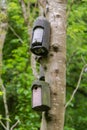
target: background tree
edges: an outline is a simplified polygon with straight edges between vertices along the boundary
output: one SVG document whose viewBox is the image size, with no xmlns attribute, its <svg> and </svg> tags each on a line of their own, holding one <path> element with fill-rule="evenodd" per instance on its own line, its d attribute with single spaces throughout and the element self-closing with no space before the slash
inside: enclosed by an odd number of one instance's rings
<svg viewBox="0 0 87 130">
<path fill-rule="evenodd" d="M 9 114 L 7 102 L 6 95 L 6 90 L 3 84 L 2 77 L 1 79 L 2 71 L 2 51 L 5 39 L 7 31 L 7 24 L 8 26 L 7 22 L 8 24 L 7 19 L 7 15 L 6 2 L 7 1 L 4 0 L 0 1 L 0 87 L 2 91 L 1 92 L 3 97 L 3 101 L 5 110 L 5 116 L 8 120 L 9 118 Z M 4 127 L 2 128 L 9 130 L 9 122 L 7 119 L 5 125 L 4 124 L 1 120 L 2 116 L 1 116 L 0 120 L 0 124 Z"/>
<path fill-rule="evenodd" d="M 39 115 L 33 111 L 31 109 L 31 85 L 34 79 L 32 72 L 30 60 L 30 56 L 31 56 L 29 49 L 30 38 L 29 33 L 32 27 L 33 22 L 39 14 L 39 12 L 38 5 L 36 0 L 30 0 L 30 5 L 29 24 L 30 28 L 28 29 L 27 25 L 25 22 L 23 14 L 22 9 L 18 0 L 9 0 L 7 1 L 8 21 L 8 30 L 5 41 L 3 51 L 3 60 L 2 77 L 4 85 L 6 89 L 7 95 L 7 101 L 9 110 L 10 126 L 14 125 L 17 120 L 20 120 L 20 124 L 16 126 L 14 130 L 37 130 L 40 126 L 40 120 L 41 122 Z M 82 69 L 87 62 L 87 44 L 86 46 L 87 38 L 87 30 L 86 26 L 87 20 L 87 1 L 85 0 L 77 0 L 79 1 L 68 0 L 67 7 L 67 18 L 68 16 L 67 23 L 67 74 L 66 78 L 67 84 L 66 97 L 67 103 L 71 97 L 72 93 L 75 89 L 77 85 L 78 80 L 80 76 L 81 72 Z M 86 67 L 85 67 L 77 93 L 74 96 L 73 100 L 69 104 L 66 110 L 65 119 L 65 125 L 64 130 L 80 130 L 84 129 L 85 130 L 87 127 L 87 115 L 86 111 L 87 105 L 86 99 L 87 93 L 87 77 L 87 71 Z M 4 123 L 6 122 L 5 113 L 4 111 L 3 98 L 1 91 L 0 92 L 0 120 Z M 26 6 L 28 5 L 28 1 L 26 0 L 24 2 Z M 0 124 L 0 129 L 4 130 L 1 125 Z M 54 10 L 53 12 L 50 14 L 53 14 Z"/>
</svg>

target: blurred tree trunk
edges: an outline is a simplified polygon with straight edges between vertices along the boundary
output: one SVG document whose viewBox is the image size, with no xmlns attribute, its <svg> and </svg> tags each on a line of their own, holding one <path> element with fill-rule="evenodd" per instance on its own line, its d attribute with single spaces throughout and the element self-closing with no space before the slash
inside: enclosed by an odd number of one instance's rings
<svg viewBox="0 0 87 130">
<path fill-rule="evenodd" d="M 7 30 L 7 16 L 6 5 L 5 0 L 0 0 L 0 72 L 1 72 L 2 68 L 1 70 L 2 64 L 2 51 L 5 39 Z M 1 73 L 0 73 L 0 74 L 1 74 Z"/>
<path fill-rule="evenodd" d="M 7 31 L 8 22 L 7 21 L 7 14 L 6 5 L 6 1 L 4 0 L 0 0 L 0 89 L 2 90 L 3 94 L 3 99 L 5 111 L 5 117 L 7 120 L 5 125 L 4 126 L 3 122 L 0 121 L 1 125 L 5 128 L 3 129 L 9 130 L 10 124 L 8 118 L 9 120 L 9 115 L 7 102 L 6 95 L 6 90 L 4 86 L 1 78 L 2 72 L 2 58 L 3 56 L 2 51 L 4 44 Z"/>
<path fill-rule="evenodd" d="M 47 130 L 63 130 L 64 126 L 64 124 L 65 102 L 66 84 L 66 0 L 49 0 L 46 2 L 42 1 L 44 0 L 39 0 L 40 5 L 42 5 L 42 7 L 45 13 L 47 18 L 49 21 L 51 25 L 51 35 L 50 46 L 50 50 L 47 58 L 43 60 L 43 64 L 45 72 L 45 77 L 46 81 L 50 84 L 51 92 L 51 110 L 49 111 L 49 115 L 50 119 L 47 123 Z"/>
</svg>

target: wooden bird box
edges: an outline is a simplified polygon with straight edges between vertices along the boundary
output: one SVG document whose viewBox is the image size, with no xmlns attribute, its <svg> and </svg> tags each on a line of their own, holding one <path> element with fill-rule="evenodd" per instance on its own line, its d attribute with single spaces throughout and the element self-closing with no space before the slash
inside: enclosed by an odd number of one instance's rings
<svg viewBox="0 0 87 130">
<path fill-rule="evenodd" d="M 41 17 L 38 17 L 34 23 L 32 35 L 32 42 L 31 40 L 30 48 L 31 52 L 35 54 L 40 56 L 47 55 L 47 54 L 49 50 L 50 35 L 50 24 L 48 20 L 44 17 L 40 16 Z"/>
<path fill-rule="evenodd" d="M 43 81 L 40 81 L 38 80 L 34 82 L 32 86 L 32 109 L 36 110 L 37 111 L 46 111 L 50 109 L 50 89 L 49 84 Z"/>
</svg>

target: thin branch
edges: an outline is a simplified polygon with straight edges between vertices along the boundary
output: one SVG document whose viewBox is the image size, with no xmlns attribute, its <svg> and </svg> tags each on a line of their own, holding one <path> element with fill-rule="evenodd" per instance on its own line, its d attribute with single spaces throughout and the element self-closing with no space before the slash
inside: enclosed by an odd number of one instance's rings
<svg viewBox="0 0 87 130">
<path fill-rule="evenodd" d="M 77 92 L 78 93 L 86 97 L 87 97 L 87 92 L 84 90 L 80 88 L 79 88 Z M 76 87 L 72 87 L 73 91 L 75 88 Z"/>
<path fill-rule="evenodd" d="M 67 19 L 69 17 L 71 10 L 75 0 L 72 0 L 68 9 L 67 14 Z"/>
<path fill-rule="evenodd" d="M 6 90 L 3 84 L 1 77 L 2 71 L 1 72 L 2 68 L 2 51 L 3 47 L 6 34 L 6 32 L 1 35 L 3 38 L 0 45 L 0 84 L 3 94 L 3 99 L 5 111 L 5 115 L 7 119 L 9 118 L 8 105 L 7 106 L 6 94 Z M 6 127 L 9 128 L 9 121 L 6 121 Z M 7 130 L 9 130 L 8 128 Z"/>
<path fill-rule="evenodd" d="M 6 97 L 7 98 L 6 94 L 6 90 L 2 82 L 1 77 L 0 80 L 0 85 L 2 86 L 1 90 L 2 88 L 3 95 L 3 99 L 5 111 L 5 116 L 7 120 L 8 118 L 9 120 L 9 113 L 8 108 L 7 101 Z M 8 119 L 6 122 L 6 124 L 7 130 L 9 130 L 9 126 L 10 126 Z"/>
<path fill-rule="evenodd" d="M 24 43 L 22 39 L 20 37 L 11 26 L 12 25 L 8 25 L 8 26 L 15 36 L 19 39 L 21 43 Z"/>
<path fill-rule="evenodd" d="M 30 11 L 30 2 L 28 0 L 27 9 L 27 15 L 29 21 Z"/>
<path fill-rule="evenodd" d="M 66 109 L 71 102 L 73 100 L 74 96 L 76 93 L 79 87 L 81 82 L 82 76 L 84 72 L 85 67 L 87 67 L 87 64 L 85 64 L 82 69 L 80 74 L 78 82 L 76 88 L 73 92 L 69 101 L 66 103 L 65 107 Z"/>
<path fill-rule="evenodd" d="M 71 55 L 69 58 L 68 63 L 67 61 L 67 65 L 68 67 L 71 62 L 73 57 L 75 57 L 77 54 L 78 49 L 76 49 Z"/>
<path fill-rule="evenodd" d="M 28 25 L 28 35 L 31 35 L 31 30 L 33 29 L 31 29 L 29 20 L 30 14 L 30 2 L 28 2 L 27 7 L 27 12 L 28 22 L 27 27 Z"/>
<path fill-rule="evenodd" d="M 20 121 L 18 120 L 11 128 L 10 130 L 12 130 L 18 125 Z"/>
<path fill-rule="evenodd" d="M 2 125 L 5 130 L 7 130 L 7 129 L 3 122 L 0 120 L 0 124 Z"/>
<path fill-rule="evenodd" d="M 86 64 L 86 62 L 83 56 L 81 54 L 81 58 L 84 64 Z"/>
<path fill-rule="evenodd" d="M 27 12 L 27 8 L 25 4 L 24 0 L 19 0 L 19 2 L 21 6 L 22 11 L 25 23 L 27 24 L 28 22 L 28 17 Z"/>
<path fill-rule="evenodd" d="M 19 2 L 21 6 L 22 14 L 23 12 L 24 21 L 27 26 L 28 30 L 28 34 L 30 35 L 31 33 L 31 29 L 29 20 L 30 14 L 30 0 L 26 5 L 24 1 L 25 0 L 19 0 Z"/>
</svg>

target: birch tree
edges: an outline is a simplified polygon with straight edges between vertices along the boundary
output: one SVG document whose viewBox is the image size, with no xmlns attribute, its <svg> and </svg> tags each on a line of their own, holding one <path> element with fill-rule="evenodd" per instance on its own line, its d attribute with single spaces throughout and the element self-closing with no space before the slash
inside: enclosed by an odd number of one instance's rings
<svg viewBox="0 0 87 130">
<path fill-rule="evenodd" d="M 40 6 L 44 12 L 51 25 L 51 29 L 50 46 L 50 50 L 48 55 L 47 58 L 43 58 L 41 62 L 43 65 L 45 73 L 45 78 L 46 82 L 48 82 L 50 86 L 51 90 L 51 110 L 49 111 L 48 116 L 50 120 L 48 120 L 47 125 L 47 130 L 63 130 L 64 126 L 64 122 L 65 106 L 65 101 L 66 83 L 66 0 L 55 0 L 41 1 L 39 0 Z M 41 130 L 45 130 L 46 129 L 45 126 L 46 122 L 44 125 L 43 123 L 43 129 L 41 125 Z"/>
</svg>

